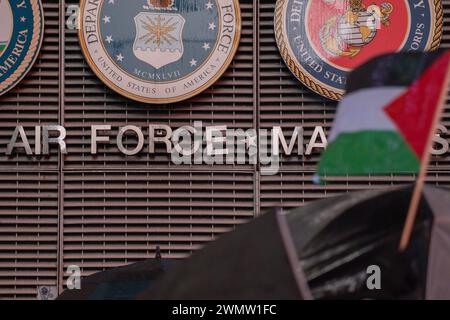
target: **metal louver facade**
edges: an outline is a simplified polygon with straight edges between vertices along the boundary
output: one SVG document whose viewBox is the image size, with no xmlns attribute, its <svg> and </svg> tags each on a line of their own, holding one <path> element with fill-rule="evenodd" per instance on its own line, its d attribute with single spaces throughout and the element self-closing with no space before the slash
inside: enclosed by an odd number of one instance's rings
<svg viewBox="0 0 450 320">
<path fill-rule="evenodd" d="M 294 208 L 313 200 L 349 191 L 413 182 L 414 177 L 382 176 L 337 179 L 331 186 L 318 186 L 311 183 L 315 166 L 320 154 L 304 157 L 290 157 L 282 159 L 280 173 L 274 176 L 261 176 L 259 165 L 174 166 L 163 148 L 159 145 L 156 154 L 125 157 L 114 148 L 103 146 L 96 156 L 90 154 L 90 126 L 96 124 L 113 124 L 113 137 L 121 125 L 132 124 L 144 128 L 156 123 L 179 127 L 201 120 L 206 125 L 226 125 L 231 128 L 270 128 L 275 125 L 283 127 L 288 134 L 293 127 L 303 125 L 307 138 L 317 124 L 328 129 L 332 123 L 336 104 L 317 95 L 302 87 L 285 66 L 278 52 L 273 31 L 274 0 L 240 0 L 243 22 L 241 43 L 236 57 L 227 72 L 215 85 L 199 96 L 179 104 L 154 107 L 133 102 L 109 90 L 92 72 L 83 58 L 76 31 L 66 29 L 66 7 L 79 4 L 76 0 L 43 0 L 45 15 L 45 38 L 39 59 L 25 80 L 12 91 L 0 97 L 0 298 L 35 298 L 38 285 L 56 286 L 62 291 L 67 266 L 74 264 L 81 267 L 84 275 L 155 256 L 155 247 L 160 245 L 164 258 L 182 258 L 223 233 L 261 214 L 270 207 Z M 14 128 L 18 123 L 29 129 L 37 125 L 61 124 L 67 128 L 68 155 L 60 156 L 55 149 L 50 156 L 37 158 L 20 155 L 8 158 L 4 154 Z M 428 182 L 437 185 L 450 185 L 450 157 L 434 158 L 430 166 Z M 450 48 L 450 0 L 444 0 L 444 34 L 442 47 Z M 450 127 L 450 102 L 442 121 L 445 126 Z"/>
</svg>

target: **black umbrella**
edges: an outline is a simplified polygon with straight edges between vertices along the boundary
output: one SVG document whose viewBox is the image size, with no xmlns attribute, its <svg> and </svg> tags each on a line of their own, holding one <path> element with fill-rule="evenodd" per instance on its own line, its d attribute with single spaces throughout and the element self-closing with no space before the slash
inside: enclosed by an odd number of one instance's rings
<svg viewBox="0 0 450 320">
<path fill-rule="evenodd" d="M 412 192 L 412 187 L 388 189 L 353 193 L 327 200 L 317 202 L 309 206 L 292 211 L 287 216 L 289 227 L 305 274 L 314 297 L 321 299 L 349 298 L 353 299 L 372 298 L 395 299 L 450 299 L 450 220 L 450 194 L 447 190 L 427 187 L 424 191 L 411 243 L 405 252 L 400 253 L 398 247 Z M 371 265 L 380 269 L 381 290 L 367 287 L 368 269 Z"/>
<path fill-rule="evenodd" d="M 411 186 L 353 193 L 319 201 L 284 215 L 277 212 L 268 213 L 264 216 L 211 244 L 174 268 L 138 297 L 144 299 L 303 299 L 313 297 L 318 299 L 405 298 L 419 299 L 428 298 L 450 298 L 450 193 L 443 189 L 425 188 L 412 240 L 407 250 L 401 253 L 397 250 L 412 191 Z M 377 266 L 381 272 L 381 290 L 370 290 L 367 286 L 368 271 L 369 266 Z"/>
<path fill-rule="evenodd" d="M 175 299 L 186 300 L 197 299 L 201 300 L 214 299 L 305 299 L 311 296 L 298 262 L 285 220 L 277 211 L 266 215 L 253 222 L 240 227 L 235 232 L 225 235 L 176 266 L 152 286 L 139 295 L 139 299 Z"/>
</svg>

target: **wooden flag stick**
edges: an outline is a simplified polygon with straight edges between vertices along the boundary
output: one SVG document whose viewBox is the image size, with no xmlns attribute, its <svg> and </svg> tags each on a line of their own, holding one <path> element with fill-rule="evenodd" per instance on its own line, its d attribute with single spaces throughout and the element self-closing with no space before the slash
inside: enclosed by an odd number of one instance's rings
<svg viewBox="0 0 450 320">
<path fill-rule="evenodd" d="M 399 247 L 399 251 L 404 251 L 408 245 L 412 234 L 417 213 L 426 177 L 428 165 L 431 155 L 430 149 L 432 145 L 433 138 L 435 134 L 435 130 L 441 117 L 445 104 L 447 96 L 449 84 L 450 84 L 450 67 L 448 66 L 444 83 L 440 93 L 439 103 L 435 113 L 432 125 L 428 138 L 426 148 L 421 160 L 419 175 L 416 182 L 407 216 L 403 230 Z"/>
<path fill-rule="evenodd" d="M 404 251 L 407 247 L 409 243 L 412 233 L 420 201 L 425 182 L 425 179 L 427 170 L 428 162 L 426 164 L 422 164 L 419 175 L 414 188 L 413 194 L 409 208 L 405 224 L 402 233 L 399 249 L 400 251 Z M 421 168 L 425 166 L 425 169 Z"/>
</svg>

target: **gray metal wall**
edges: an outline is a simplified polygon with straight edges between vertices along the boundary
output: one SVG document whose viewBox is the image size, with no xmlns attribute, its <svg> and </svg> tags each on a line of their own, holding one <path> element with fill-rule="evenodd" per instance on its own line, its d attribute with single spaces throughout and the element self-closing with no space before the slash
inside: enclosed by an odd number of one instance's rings
<svg viewBox="0 0 450 320">
<path fill-rule="evenodd" d="M 81 53 L 76 32 L 65 29 L 65 7 L 78 1 L 43 0 L 45 8 L 45 38 L 40 58 L 27 78 L 11 92 L 0 98 L 0 298 L 35 298 L 37 285 L 62 286 L 65 268 L 71 264 L 81 265 L 85 275 L 111 267 L 153 257 L 156 245 L 160 246 L 164 257 L 175 258 L 184 257 L 221 234 L 275 206 L 290 208 L 303 205 L 309 201 L 349 191 L 411 182 L 415 178 L 392 176 L 336 179 L 336 183 L 326 187 L 313 185 L 311 180 L 319 153 L 305 158 L 290 157 L 283 159 L 281 171 L 277 176 L 262 176 L 258 165 L 214 166 L 174 166 L 161 146 L 155 155 L 144 154 L 127 158 L 119 154 L 115 147 L 102 147 L 97 157 L 90 154 L 90 126 L 94 124 L 111 124 L 117 128 L 128 123 L 144 127 L 156 123 L 179 127 L 201 119 L 205 125 L 226 125 L 231 128 L 270 128 L 277 124 L 288 130 L 303 124 L 309 137 L 316 124 L 330 128 L 336 105 L 304 89 L 293 77 L 280 59 L 273 32 L 273 16 L 275 0 L 241 0 L 243 30 L 239 51 L 229 70 L 210 90 L 188 101 L 174 105 L 154 107 L 136 103 L 121 97 L 105 87 L 90 70 Z M 68 156 L 60 156 L 55 150 L 49 158 L 35 158 L 18 155 L 10 159 L 3 156 L 14 128 L 18 123 L 32 130 L 35 125 L 63 124 L 68 130 Z M 450 163 L 448 157 L 434 158 L 430 167 L 429 183 L 447 185 L 450 180 Z M 443 47 L 450 47 L 450 0 L 444 0 L 445 20 Z M 450 126 L 448 109 L 443 124 Z"/>
</svg>

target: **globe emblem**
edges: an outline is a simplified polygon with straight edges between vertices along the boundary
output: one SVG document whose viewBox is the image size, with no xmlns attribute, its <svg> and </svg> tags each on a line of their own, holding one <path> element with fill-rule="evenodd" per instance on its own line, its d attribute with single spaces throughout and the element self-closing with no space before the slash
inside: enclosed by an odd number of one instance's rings
<svg viewBox="0 0 450 320">
<path fill-rule="evenodd" d="M 13 17 L 9 1 L 5 0 L 0 0 L 0 57 L 7 47 L 11 38 L 13 29 Z"/>
<path fill-rule="evenodd" d="M 337 28 L 339 38 L 346 44 L 350 46 L 357 47 L 361 47 L 368 44 L 373 40 L 376 35 L 377 29 L 377 19 L 374 13 L 365 11 L 361 11 L 355 13 L 351 12 L 342 16 L 339 20 Z"/>
</svg>

